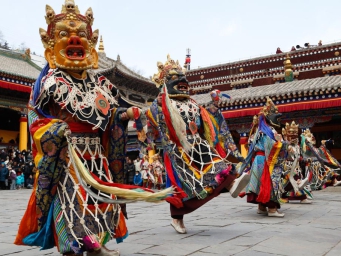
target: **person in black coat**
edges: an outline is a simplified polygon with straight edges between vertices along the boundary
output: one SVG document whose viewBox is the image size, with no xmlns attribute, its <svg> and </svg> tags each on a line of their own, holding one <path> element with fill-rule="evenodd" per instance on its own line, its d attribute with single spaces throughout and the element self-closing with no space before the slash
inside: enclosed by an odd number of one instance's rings
<svg viewBox="0 0 341 256">
<path fill-rule="evenodd" d="M 131 159 L 129 159 L 127 165 L 126 164 L 127 176 L 127 182 L 129 185 L 133 185 L 134 183 L 135 167 L 135 166 Z"/>
</svg>

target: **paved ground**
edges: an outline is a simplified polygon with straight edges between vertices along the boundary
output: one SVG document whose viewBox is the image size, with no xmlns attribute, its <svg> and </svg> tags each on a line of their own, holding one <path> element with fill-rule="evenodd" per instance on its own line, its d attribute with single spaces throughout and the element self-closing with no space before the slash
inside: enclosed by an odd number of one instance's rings
<svg viewBox="0 0 341 256">
<path fill-rule="evenodd" d="M 128 206 L 129 216 L 128 224 L 130 235 L 124 242 L 118 245 L 113 241 L 108 244 L 108 248 L 119 248 L 122 255 L 235 255 L 239 256 L 278 255 L 318 255 L 337 256 L 341 255 L 341 189 L 330 188 L 324 191 L 314 192 L 315 202 L 311 205 L 301 205 L 297 203 L 290 203 L 283 205 L 282 209 L 286 214 L 285 218 L 272 218 L 256 215 L 256 206 L 245 203 L 245 199 L 233 199 L 227 194 L 221 195 L 200 209 L 185 218 L 188 234 L 182 235 L 176 233 L 170 225 L 170 220 L 167 203 L 154 205 L 143 203 L 132 204 Z M 55 249 L 44 251 L 34 248 L 23 246 L 16 246 L 12 244 L 16 233 L 18 224 L 25 209 L 30 192 L 28 189 L 18 191 L 0 191 L 0 255 L 28 256 L 49 255 L 59 255 Z"/>
</svg>

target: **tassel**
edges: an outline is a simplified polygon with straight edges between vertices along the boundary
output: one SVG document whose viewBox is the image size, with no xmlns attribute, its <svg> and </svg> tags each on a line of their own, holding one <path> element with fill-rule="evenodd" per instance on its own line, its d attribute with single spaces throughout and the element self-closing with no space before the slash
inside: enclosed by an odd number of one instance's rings
<svg viewBox="0 0 341 256">
<path fill-rule="evenodd" d="M 232 166 L 231 164 L 230 166 L 226 167 L 228 168 L 224 170 L 219 173 L 215 176 L 215 180 L 217 183 L 219 185 L 228 178 L 228 176 L 230 173 Z"/>
<path fill-rule="evenodd" d="M 216 136 L 214 128 L 212 122 L 208 113 L 206 109 L 200 106 L 200 110 L 201 116 L 203 120 L 204 127 L 206 138 L 210 143 L 211 145 L 214 141 L 215 143 L 215 138 Z M 211 146 L 213 146 L 212 144 Z"/>
<path fill-rule="evenodd" d="M 256 200 L 258 201 L 256 202 L 264 203 L 264 204 L 270 201 L 272 184 L 271 185 L 271 180 L 270 176 L 269 169 L 267 162 L 265 162 L 263 173 L 261 179 L 261 185 L 259 194 Z"/>
<path fill-rule="evenodd" d="M 168 96 L 168 92 L 165 86 L 164 93 L 162 96 L 162 109 L 165 119 L 166 124 L 169 132 L 169 136 L 172 141 L 179 147 L 182 147 L 185 152 L 190 152 L 192 146 L 188 141 L 186 135 L 187 135 L 186 130 L 186 125 L 179 113 L 177 109 L 173 106 Z"/>
<path fill-rule="evenodd" d="M 111 184 L 114 186 L 108 186 L 100 184 L 96 179 L 94 179 L 90 172 L 85 168 L 82 162 L 79 158 L 72 146 L 70 142 L 68 146 L 69 151 L 70 159 L 71 160 L 76 172 L 79 172 L 81 178 L 85 182 L 90 185 L 94 188 L 102 192 L 111 194 L 121 198 L 133 201 L 137 201 L 156 202 L 154 203 L 160 202 L 170 195 L 174 192 L 173 188 L 168 188 L 159 192 L 153 193 L 146 191 L 140 192 L 128 189 L 123 189 L 114 184 Z"/>
<path fill-rule="evenodd" d="M 227 155 L 225 151 L 222 147 L 220 143 L 217 143 L 215 147 L 215 148 L 219 154 L 221 158 L 226 158 Z"/>
<path fill-rule="evenodd" d="M 166 153 L 164 159 L 165 169 L 167 173 L 167 177 L 170 181 L 172 186 L 175 187 L 175 194 L 172 196 L 177 197 L 180 199 L 186 198 L 187 196 L 187 194 L 181 189 L 179 184 L 177 183 L 172 165 L 172 164 L 168 155 Z"/>
</svg>

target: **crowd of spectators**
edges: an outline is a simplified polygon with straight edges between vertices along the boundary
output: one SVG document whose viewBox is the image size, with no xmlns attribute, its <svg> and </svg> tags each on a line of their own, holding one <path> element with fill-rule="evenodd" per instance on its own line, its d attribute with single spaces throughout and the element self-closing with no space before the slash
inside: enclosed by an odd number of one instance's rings
<svg viewBox="0 0 341 256">
<path fill-rule="evenodd" d="M 160 157 L 153 159 L 153 163 L 149 163 L 149 158 L 145 156 L 142 160 L 139 156 L 133 161 L 130 157 L 126 157 L 124 168 L 124 176 L 125 184 L 141 186 L 151 189 L 157 189 L 159 190 L 165 186 L 166 174 Z"/>
<path fill-rule="evenodd" d="M 0 190 L 13 190 L 25 188 L 32 188 L 34 183 L 33 177 L 35 170 L 32 154 L 30 150 L 26 150 L 20 151 L 16 148 L 12 146 L 7 147 L 0 150 Z"/>
</svg>

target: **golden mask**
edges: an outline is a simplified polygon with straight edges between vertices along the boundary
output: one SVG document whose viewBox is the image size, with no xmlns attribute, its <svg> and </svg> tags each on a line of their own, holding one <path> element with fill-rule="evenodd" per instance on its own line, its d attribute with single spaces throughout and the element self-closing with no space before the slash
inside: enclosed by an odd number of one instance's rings
<svg viewBox="0 0 341 256">
<path fill-rule="evenodd" d="M 63 4 L 61 14 L 55 14 L 54 10 L 50 6 L 46 5 L 46 14 L 45 18 L 48 25 L 47 31 L 41 28 L 39 31 L 45 50 L 45 57 L 52 69 L 58 68 L 73 71 L 80 71 L 92 68 L 98 68 L 98 56 L 95 47 L 97 43 L 99 31 L 98 30 L 92 31 L 93 13 L 91 8 L 87 9 L 85 16 L 81 15 L 73 0 L 66 0 L 64 6 Z"/>
</svg>

